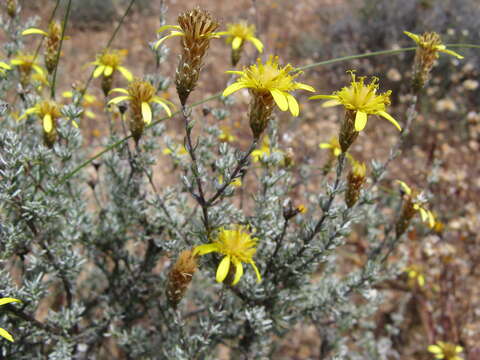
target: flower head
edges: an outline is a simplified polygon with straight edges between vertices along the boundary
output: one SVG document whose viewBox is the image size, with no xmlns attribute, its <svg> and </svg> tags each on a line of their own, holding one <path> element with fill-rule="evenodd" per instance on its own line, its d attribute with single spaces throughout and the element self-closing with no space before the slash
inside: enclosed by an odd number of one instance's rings
<svg viewBox="0 0 480 360">
<path fill-rule="evenodd" d="M 21 302 L 20 300 L 13 298 L 5 297 L 7 298 L 0 298 L 0 306 L 3 305 L 10 304 L 8 303 L 13 303 L 17 302 L 17 303 Z M 0 328 L 0 337 L 2 337 L 6 339 L 11 342 L 15 341 L 14 340 L 12 336 L 9 332 L 2 328 Z"/>
<path fill-rule="evenodd" d="M 252 65 L 242 71 L 227 71 L 230 73 L 240 75 L 236 82 L 227 87 L 223 92 L 223 96 L 227 96 L 243 88 L 249 88 L 254 95 L 273 98 L 273 99 L 282 112 L 289 110 L 293 116 L 299 116 L 299 105 L 295 98 L 290 92 L 299 89 L 313 92 L 316 90 L 309 85 L 294 81 L 299 74 L 291 75 L 294 68 L 289 64 L 282 68 L 278 63 L 278 57 L 270 56 L 264 65 L 259 58 L 256 64 Z"/>
<path fill-rule="evenodd" d="M 419 47 L 428 52 L 432 53 L 435 58 L 438 58 L 438 52 L 442 52 L 453 56 L 459 59 L 463 59 L 463 56 L 451 50 L 447 49 L 445 45 L 441 41 L 440 37 L 437 33 L 433 32 L 427 32 L 421 35 L 418 35 L 404 30 L 404 34 L 411 38 Z"/>
<path fill-rule="evenodd" d="M 217 269 L 216 278 L 216 282 L 223 282 L 227 277 L 231 269 L 231 263 L 235 268 L 235 273 L 232 285 L 237 284 L 243 274 L 243 263 L 249 263 L 253 268 L 256 274 L 258 283 L 262 279 L 259 271 L 252 258 L 256 252 L 257 238 L 252 238 L 250 234 L 246 232 L 243 226 L 237 225 L 232 229 L 221 228 L 217 236 L 213 242 L 195 247 L 194 252 L 195 255 L 203 255 L 214 252 L 218 252 L 224 256 Z"/>
<path fill-rule="evenodd" d="M 10 65 L 18 67 L 20 75 L 20 80 L 22 85 L 25 86 L 30 82 L 30 77 L 32 70 L 36 72 L 40 76 L 44 77 L 45 73 L 44 69 L 39 65 L 35 56 L 30 54 L 25 54 L 21 53 L 11 60 Z"/>
<path fill-rule="evenodd" d="M 164 148 L 162 152 L 166 155 L 173 155 L 177 157 L 186 155 L 189 153 L 188 152 L 184 145 L 174 144 L 173 143 L 172 147 Z"/>
<path fill-rule="evenodd" d="M 258 162 L 265 158 L 266 157 L 270 156 L 273 152 L 279 152 L 283 154 L 284 153 L 280 150 L 275 148 L 272 149 L 270 144 L 270 140 L 268 135 L 264 135 L 261 146 L 257 149 L 252 151 L 251 156 L 253 160 L 253 162 Z"/>
<path fill-rule="evenodd" d="M 220 140 L 222 142 L 231 142 L 235 141 L 236 137 L 232 134 L 231 128 L 227 126 L 222 126 L 220 129 L 221 131 L 219 135 L 218 136 L 218 140 Z"/>
<path fill-rule="evenodd" d="M 259 39 L 255 37 L 255 25 L 249 25 L 245 22 L 242 22 L 234 24 L 227 24 L 227 31 L 223 32 L 218 32 L 217 35 L 227 36 L 226 41 L 227 43 L 231 44 L 233 50 L 236 50 L 242 47 L 245 42 L 248 41 L 252 43 L 257 49 L 261 54 L 263 51 L 263 44 Z"/>
<path fill-rule="evenodd" d="M 463 360 L 463 358 L 457 355 L 463 351 L 463 347 L 461 346 L 450 343 L 449 342 L 437 341 L 437 343 L 433 345 L 428 346 L 428 351 L 434 355 L 436 359 L 455 360 Z"/>
<path fill-rule="evenodd" d="M 123 76 L 129 82 L 133 80 L 133 75 L 126 67 L 122 66 L 123 60 L 127 53 L 127 50 L 123 50 L 105 49 L 102 53 L 98 55 L 96 61 L 89 63 L 96 66 L 93 75 L 94 78 L 98 78 L 102 75 L 106 78 L 110 77 L 118 70 Z"/>
<path fill-rule="evenodd" d="M 386 106 L 390 105 L 390 98 L 391 90 L 381 94 L 377 94 L 378 86 L 378 79 L 374 77 L 369 84 L 365 84 L 365 77 L 361 77 L 357 79 L 354 71 L 350 71 L 352 79 L 349 87 L 344 87 L 339 91 L 334 92 L 332 95 L 316 95 L 309 98 L 312 99 L 329 99 L 321 106 L 328 107 L 342 105 L 348 110 L 355 112 L 355 131 L 359 132 L 363 130 L 367 123 L 367 119 L 368 115 L 378 115 L 383 117 L 389 121 L 401 132 L 401 127 L 393 117 L 386 112 Z"/>
<path fill-rule="evenodd" d="M 425 277 L 423 273 L 423 269 L 421 266 L 417 265 L 412 265 L 404 269 L 404 271 L 408 277 L 408 283 L 410 287 L 414 288 L 418 283 L 418 286 L 423 287 L 425 284 Z"/>
<path fill-rule="evenodd" d="M 47 100 L 43 100 L 35 105 L 35 106 L 27 109 L 24 113 L 21 118 L 25 117 L 32 114 L 36 115 L 42 120 L 42 124 L 44 132 L 48 134 L 53 133 L 56 129 L 56 120 L 61 117 L 60 109 L 57 103 L 53 101 Z"/>
<path fill-rule="evenodd" d="M 130 106 L 131 115 L 129 123 L 130 130 L 137 143 L 143 133 L 145 124 L 150 124 L 152 120 L 152 111 L 150 103 L 156 103 L 160 105 L 170 117 L 172 113 L 169 106 L 174 106 L 171 102 L 156 95 L 155 96 L 156 89 L 148 82 L 137 79 L 130 83 L 127 89 L 121 88 L 116 88 L 110 91 L 125 94 L 111 99 L 107 104 L 117 104 L 123 101 L 128 101 Z"/>
<path fill-rule="evenodd" d="M 319 144 L 319 148 L 324 149 L 330 149 L 332 157 L 338 157 L 342 152 L 339 141 L 337 136 L 333 136 L 329 142 L 327 144 L 326 142 L 322 143 Z"/>
<path fill-rule="evenodd" d="M 397 180 L 400 185 L 402 190 L 407 196 L 407 205 L 411 204 L 412 209 L 420 213 L 422 221 L 428 223 L 429 227 L 433 229 L 435 226 L 435 218 L 432 212 L 425 208 L 424 201 L 419 197 L 417 192 L 413 190 L 403 181 Z"/>
</svg>

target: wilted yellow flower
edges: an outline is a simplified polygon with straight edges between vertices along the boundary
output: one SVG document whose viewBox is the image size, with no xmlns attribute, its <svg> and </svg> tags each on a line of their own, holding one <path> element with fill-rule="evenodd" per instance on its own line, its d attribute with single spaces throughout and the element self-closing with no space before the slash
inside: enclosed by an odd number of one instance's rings
<svg viewBox="0 0 480 360">
<path fill-rule="evenodd" d="M 45 55 L 45 61 L 46 67 L 49 73 L 52 73 L 55 68 L 57 64 L 57 54 L 61 39 L 62 27 L 58 22 L 53 21 L 49 23 L 48 32 L 37 28 L 29 28 L 23 31 L 21 35 L 32 35 L 37 34 L 46 37 L 47 41 Z M 65 36 L 63 39 L 65 40 L 69 38 Z"/>
<path fill-rule="evenodd" d="M 21 302 L 20 300 L 13 298 L 5 297 L 7 298 L 0 298 L 0 306 L 3 305 L 5 305 L 11 303 L 17 303 Z M 9 332 L 2 328 L 0 328 L 0 336 L 8 340 L 8 341 L 13 342 L 14 340 L 12 336 Z"/>
<path fill-rule="evenodd" d="M 457 355 L 463 351 L 463 347 L 461 346 L 450 343 L 449 342 L 437 341 L 436 344 L 428 346 L 428 351 L 434 355 L 436 359 L 453 360 L 463 360 L 463 358 Z"/>
<path fill-rule="evenodd" d="M 321 143 L 319 144 L 319 148 L 324 149 L 330 149 L 331 153 L 332 156 L 337 157 L 342 153 L 342 152 L 339 141 L 337 136 L 333 136 L 330 141 L 331 142 L 325 143 Z"/>
<path fill-rule="evenodd" d="M 354 71 L 349 71 L 351 75 L 352 80 L 349 87 L 344 87 L 339 91 L 334 92 L 332 95 L 316 95 L 309 98 L 312 99 L 329 99 L 321 106 L 328 107 L 343 105 L 348 110 L 355 112 L 355 131 L 359 132 L 363 130 L 367 123 L 367 119 L 368 115 L 378 115 L 383 117 L 392 123 L 401 132 L 401 127 L 395 119 L 386 112 L 386 106 L 390 104 L 390 90 L 382 94 L 377 94 L 378 86 L 378 79 L 374 77 L 368 85 L 365 84 L 365 77 L 361 77 L 357 80 Z"/>
<path fill-rule="evenodd" d="M 423 203 L 418 201 L 417 195 L 404 181 L 397 180 L 401 187 L 404 192 L 408 195 L 409 199 L 412 203 L 413 209 L 420 213 L 422 221 L 428 223 L 429 227 L 433 229 L 435 225 L 435 219 L 433 213 L 429 210 L 424 207 Z"/>
<path fill-rule="evenodd" d="M 242 71 L 227 71 L 227 73 L 236 74 L 240 76 L 236 81 L 224 90 L 223 96 L 227 96 L 243 88 L 249 88 L 253 94 L 263 97 L 269 97 L 273 99 L 282 112 L 289 110 L 293 116 L 299 116 L 299 106 L 297 101 L 294 96 L 289 93 L 298 89 L 314 92 L 315 90 L 312 86 L 294 81 L 299 74 L 292 75 L 290 74 L 295 69 L 289 64 L 282 68 L 278 63 L 278 57 L 270 56 L 264 65 L 259 58 L 256 64 L 252 65 Z"/>
<path fill-rule="evenodd" d="M 95 65 L 96 67 L 93 74 L 93 78 L 97 78 L 102 75 L 105 77 L 110 77 L 118 70 L 124 77 L 129 82 L 133 80 L 133 76 L 131 72 L 125 67 L 121 65 L 125 56 L 129 52 L 126 50 L 121 50 L 105 49 L 103 53 L 97 56 L 97 59 L 93 62 L 90 63 L 90 65 Z"/>
<path fill-rule="evenodd" d="M 415 287 L 417 283 L 422 288 L 425 284 L 425 277 L 422 270 L 423 270 L 421 266 L 417 265 L 412 265 L 406 268 L 405 268 L 404 272 L 406 272 L 408 277 L 408 283 L 410 287 Z"/>
<path fill-rule="evenodd" d="M 222 126 L 221 128 L 221 132 L 218 137 L 219 140 L 223 142 L 232 142 L 236 140 L 236 137 L 232 134 L 231 129 L 230 127 L 226 126 Z"/>
<path fill-rule="evenodd" d="M 404 30 L 404 34 L 411 38 L 418 46 L 425 50 L 432 52 L 438 59 L 438 52 L 442 52 L 453 56 L 459 59 L 463 59 L 463 56 L 451 50 L 447 49 L 445 45 L 441 41 L 439 35 L 433 32 L 427 32 L 421 35 L 418 35 Z"/>
<path fill-rule="evenodd" d="M 257 238 L 252 238 L 250 234 L 246 232 L 244 227 L 240 225 L 236 225 L 233 229 L 229 229 L 221 228 L 218 233 L 213 243 L 201 245 L 194 248 L 194 255 L 203 255 L 214 252 L 218 252 L 224 256 L 217 269 L 216 278 L 216 282 L 222 282 L 226 279 L 230 272 L 232 262 L 235 267 L 235 273 L 232 285 L 237 284 L 244 272 L 243 263 L 249 263 L 253 268 L 257 277 L 257 282 L 261 282 L 261 275 L 253 259 L 256 252 Z"/>
</svg>

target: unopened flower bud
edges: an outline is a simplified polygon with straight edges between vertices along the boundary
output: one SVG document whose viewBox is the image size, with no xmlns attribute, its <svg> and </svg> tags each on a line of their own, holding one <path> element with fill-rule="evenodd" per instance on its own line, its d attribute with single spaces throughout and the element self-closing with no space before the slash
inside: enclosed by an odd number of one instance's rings
<svg viewBox="0 0 480 360">
<path fill-rule="evenodd" d="M 180 254 L 176 262 L 168 275 L 168 282 L 166 291 L 166 295 L 169 303 L 175 309 L 184 296 L 192 279 L 193 275 L 197 269 L 197 265 L 196 258 L 193 254 L 192 250 L 183 250 Z"/>
<path fill-rule="evenodd" d="M 360 133 L 355 129 L 355 123 L 356 111 L 350 110 L 346 110 L 345 117 L 342 123 L 339 136 L 339 141 L 342 152 L 346 152 L 356 139 Z"/>
<path fill-rule="evenodd" d="M 353 207 L 358 200 L 360 193 L 360 191 L 366 179 L 366 167 L 365 163 L 361 163 L 353 160 L 353 164 L 352 169 L 348 175 L 347 180 L 347 190 L 345 194 L 345 199 L 346 203 L 349 208 Z"/>
</svg>

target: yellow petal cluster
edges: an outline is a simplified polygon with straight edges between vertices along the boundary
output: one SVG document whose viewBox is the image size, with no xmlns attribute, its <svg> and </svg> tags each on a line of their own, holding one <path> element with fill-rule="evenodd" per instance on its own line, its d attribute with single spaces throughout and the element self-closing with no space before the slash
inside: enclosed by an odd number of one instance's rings
<svg viewBox="0 0 480 360">
<path fill-rule="evenodd" d="M 227 24 L 227 31 L 223 32 L 218 32 L 217 35 L 223 36 L 227 36 L 226 41 L 229 44 L 231 44 L 233 50 L 236 50 L 242 47 L 245 42 L 251 42 L 261 54 L 263 51 L 263 43 L 259 39 L 255 37 L 255 32 L 256 30 L 254 25 L 249 25 L 245 22 L 241 22 L 234 24 Z"/>
<path fill-rule="evenodd" d="M 420 213 L 422 221 L 428 223 L 429 227 L 433 229 L 435 227 L 436 221 L 432 211 L 428 210 L 423 204 L 423 203 L 418 201 L 416 192 L 411 189 L 404 181 L 397 180 L 401 187 L 402 191 L 410 197 L 413 203 L 413 209 Z"/>
<path fill-rule="evenodd" d="M 463 347 L 461 346 L 450 343 L 449 342 L 437 341 L 435 344 L 428 346 L 428 351 L 434 355 L 436 359 L 453 360 L 463 360 L 463 358 L 457 355 L 463 351 Z"/>
<path fill-rule="evenodd" d="M 294 81 L 299 74 L 291 75 L 294 69 L 289 63 L 284 67 L 279 66 L 278 61 L 278 57 L 270 56 L 264 65 L 260 59 L 257 60 L 257 64 L 252 65 L 246 68 L 242 71 L 228 71 L 227 73 L 235 74 L 240 76 L 236 81 L 224 90 L 223 96 L 227 96 L 241 89 L 246 88 L 250 89 L 253 93 L 269 94 L 274 100 L 281 111 L 285 111 L 289 110 L 293 116 L 299 116 L 299 105 L 295 97 L 289 93 L 298 89 L 314 92 L 315 90 L 312 86 Z"/>
<path fill-rule="evenodd" d="M 93 74 L 93 78 L 97 78 L 102 75 L 105 77 L 110 77 L 114 72 L 118 70 L 123 76 L 129 82 L 133 80 L 133 75 L 126 67 L 122 66 L 123 60 L 127 53 L 127 50 L 123 50 L 105 49 L 103 53 L 97 56 L 97 59 L 89 65 L 95 65 L 96 67 Z"/>
<path fill-rule="evenodd" d="M 50 133 L 54 130 L 55 122 L 57 119 L 61 117 L 60 107 L 56 102 L 48 100 L 43 100 L 35 105 L 34 107 L 28 108 L 20 118 L 21 119 L 27 116 L 32 114 L 36 115 L 42 119 L 42 123 L 45 133 Z"/>
<path fill-rule="evenodd" d="M 426 33 L 419 35 L 406 31 L 404 31 L 404 34 L 411 38 L 417 45 L 423 49 L 430 51 L 437 52 L 436 57 L 438 57 L 438 52 L 442 52 L 450 55 L 455 57 L 459 59 L 463 59 L 463 56 L 451 50 L 447 49 L 445 45 L 441 43 L 440 38 L 437 34 L 433 33 Z"/>
<path fill-rule="evenodd" d="M 237 284 L 244 272 L 243 263 L 247 263 L 252 266 L 256 274 L 258 283 L 261 281 L 261 275 L 253 259 L 256 252 L 257 238 L 252 238 L 250 234 L 246 231 L 245 227 L 240 225 L 236 225 L 231 229 L 221 228 L 218 233 L 215 239 L 212 243 L 198 246 L 194 248 L 194 255 L 204 255 L 209 253 L 216 252 L 224 256 L 217 269 L 216 278 L 216 282 L 223 282 L 229 274 L 232 263 L 235 268 L 235 273 L 232 285 Z"/>
<path fill-rule="evenodd" d="M 365 84 L 365 77 L 360 77 L 357 79 L 354 71 L 349 71 L 351 75 L 352 79 L 350 86 L 344 87 L 339 91 L 334 92 L 332 95 L 316 95 L 309 98 L 312 99 L 325 99 L 329 100 L 322 104 L 323 107 L 328 107 L 342 105 L 347 109 L 355 112 L 355 130 L 358 132 L 363 130 L 367 123 L 368 115 L 378 115 L 388 120 L 401 132 L 401 127 L 395 119 L 386 112 L 386 106 L 390 105 L 390 98 L 391 90 L 381 94 L 377 94 L 378 86 L 378 79 L 374 77 L 369 84 Z"/>
</svg>

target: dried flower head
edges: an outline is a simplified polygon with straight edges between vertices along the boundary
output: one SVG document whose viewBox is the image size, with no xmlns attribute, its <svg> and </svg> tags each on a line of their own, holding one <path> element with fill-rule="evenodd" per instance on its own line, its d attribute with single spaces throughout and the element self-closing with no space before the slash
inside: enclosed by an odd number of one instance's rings
<svg viewBox="0 0 480 360">
<path fill-rule="evenodd" d="M 5 297 L 7 298 L 0 298 L 0 306 L 12 303 L 17 303 L 21 302 L 20 300 L 13 298 Z M 0 337 L 2 337 L 6 339 L 11 342 L 15 341 L 14 340 L 12 336 L 9 332 L 2 328 L 0 328 Z"/>
<path fill-rule="evenodd" d="M 125 94 L 114 98 L 109 101 L 108 104 L 117 104 L 123 101 L 128 101 L 131 114 L 129 124 L 130 130 L 137 143 L 143 133 L 145 124 L 150 124 L 152 120 L 152 111 L 150 103 L 157 103 L 164 109 L 168 116 L 172 116 L 169 106 L 174 106 L 171 102 L 156 95 L 155 96 L 156 89 L 148 82 L 137 79 L 130 83 L 127 89 L 121 88 L 116 88 L 110 91 Z"/>
<path fill-rule="evenodd" d="M 358 200 L 360 195 L 360 191 L 366 180 L 366 164 L 362 162 L 357 161 L 353 158 L 349 158 L 352 164 L 352 168 L 347 177 L 347 190 L 345 194 L 345 199 L 346 203 L 349 208 L 353 207 Z"/>
<path fill-rule="evenodd" d="M 259 138 L 268 123 L 268 120 L 273 110 L 273 104 L 276 103 L 280 110 L 285 111 L 289 110 L 293 116 L 299 116 L 299 105 L 295 97 L 289 93 L 298 89 L 314 92 L 316 90 L 309 85 L 294 81 L 299 74 L 290 74 L 295 70 L 289 63 L 284 67 L 279 66 L 278 61 L 278 57 L 270 56 L 264 65 L 259 58 L 256 64 L 250 66 L 241 71 L 228 71 L 227 73 L 235 74 L 240 76 L 236 81 L 224 90 L 223 96 L 227 96 L 243 88 L 248 88 L 252 96 L 252 101 L 250 105 L 250 125 L 255 138 Z"/>
<path fill-rule="evenodd" d="M 450 343 L 449 342 L 437 341 L 437 343 L 433 345 L 428 346 L 428 351 L 434 355 L 436 359 L 453 360 L 463 360 L 463 358 L 457 355 L 463 351 L 463 347 L 461 346 Z"/>
<path fill-rule="evenodd" d="M 197 268 L 196 258 L 193 254 L 192 250 L 183 250 L 180 254 L 177 260 L 168 275 L 168 280 L 166 292 L 167 298 L 170 304 L 174 308 L 176 308 L 178 304 L 183 298 Z"/>
<path fill-rule="evenodd" d="M 52 73 L 57 65 L 57 57 L 58 49 L 60 45 L 62 30 L 62 26 L 57 21 L 53 21 L 49 23 L 48 32 L 37 28 L 29 28 L 23 31 L 21 35 L 33 35 L 35 34 L 43 36 L 47 39 L 45 54 L 45 63 L 48 73 Z M 64 40 L 69 38 L 68 37 L 64 37 Z"/>
<path fill-rule="evenodd" d="M 429 75 L 435 61 L 439 56 L 439 51 L 453 56 L 459 59 L 463 59 L 463 56 L 451 50 L 447 49 L 445 45 L 441 41 L 440 36 L 434 32 L 427 32 L 421 35 L 414 34 L 404 30 L 404 34 L 411 38 L 418 46 L 416 52 L 414 63 L 414 69 L 413 82 L 414 90 L 418 91 L 420 89 L 424 87 L 429 78 Z"/>
<path fill-rule="evenodd" d="M 243 226 L 237 225 L 230 229 L 221 228 L 218 233 L 213 243 L 197 246 L 194 250 L 194 255 L 203 255 L 214 252 L 218 252 L 224 256 L 217 269 L 216 278 L 216 282 L 223 282 L 232 270 L 231 266 L 232 262 L 235 268 L 235 272 L 232 285 L 237 284 L 243 274 L 243 263 L 248 263 L 253 267 L 257 277 L 257 281 L 261 282 L 261 275 L 253 259 L 256 252 L 256 246 L 258 239 L 254 238 L 247 232 Z"/>
<path fill-rule="evenodd" d="M 182 55 L 176 73 L 176 77 L 175 81 L 178 94 L 182 105 L 184 106 L 190 93 L 193 91 L 196 86 L 203 63 L 203 59 L 209 47 L 211 38 L 220 37 L 215 32 L 219 26 L 218 22 L 205 10 L 198 8 L 179 14 L 178 21 L 179 25 L 167 25 L 160 28 L 157 32 L 162 32 L 169 29 L 173 29 L 170 34 L 160 39 L 155 43 L 154 48 L 157 48 L 164 41 L 169 38 L 178 36 L 182 37 Z"/>
<path fill-rule="evenodd" d="M 231 58 L 232 62 L 232 66 L 236 66 L 241 56 L 245 42 L 251 42 L 255 46 L 259 53 L 263 53 L 263 44 L 259 39 L 255 37 L 255 25 L 249 25 L 245 22 L 242 22 L 234 24 L 227 24 L 227 31 L 223 32 L 216 33 L 221 36 L 227 36 L 226 41 L 229 45 L 230 43 L 232 48 Z"/>
</svg>

